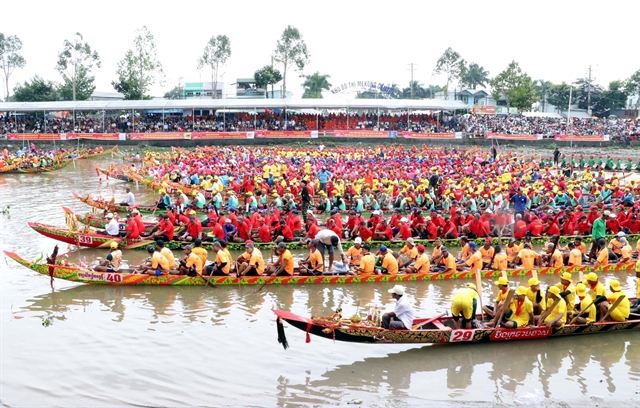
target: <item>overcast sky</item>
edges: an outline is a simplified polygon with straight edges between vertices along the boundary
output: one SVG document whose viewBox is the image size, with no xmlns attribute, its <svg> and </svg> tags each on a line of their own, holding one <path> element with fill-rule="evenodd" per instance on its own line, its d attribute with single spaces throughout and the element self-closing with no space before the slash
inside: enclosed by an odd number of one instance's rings
<svg viewBox="0 0 640 408">
<path fill-rule="evenodd" d="M 534 79 L 543 79 L 558 83 L 586 76 L 590 64 L 597 83 L 605 85 L 611 80 L 624 79 L 640 68 L 639 0 L 575 1 L 550 0 L 472 1 L 382 1 L 324 0 L 320 1 L 236 0 L 232 1 L 56 0 L 6 0 L 1 6 L 0 31 L 6 35 L 19 35 L 28 65 L 10 78 L 10 88 L 36 74 L 60 82 L 60 77 L 54 67 L 64 39 L 71 39 L 76 31 L 101 55 L 102 67 L 93 71 L 96 78 L 96 91 L 113 92 L 111 81 L 115 80 L 117 63 L 131 45 L 135 30 L 145 24 L 155 37 L 159 56 L 166 73 L 166 85 L 152 87 L 152 95 L 159 96 L 177 84 L 180 78 L 187 82 L 208 81 L 208 73 L 198 71 L 196 62 L 210 36 L 225 34 L 230 38 L 232 50 L 222 81 L 231 84 L 237 77 L 252 77 L 256 69 L 270 63 L 277 40 L 288 23 L 298 28 L 307 44 L 311 59 L 303 73 L 329 74 L 333 86 L 349 81 L 367 80 L 408 86 L 410 75 L 407 63 L 417 63 L 414 78 L 426 85 L 430 83 L 444 85 L 444 79 L 431 76 L 436 62 L 446 48 L 450 46 L 469 62 L 477 62 L 495 76 L 514 59 Z M 301 96 L 301 80 L 295 71 L 288 76 L 288 89 Z"/>
</svg>

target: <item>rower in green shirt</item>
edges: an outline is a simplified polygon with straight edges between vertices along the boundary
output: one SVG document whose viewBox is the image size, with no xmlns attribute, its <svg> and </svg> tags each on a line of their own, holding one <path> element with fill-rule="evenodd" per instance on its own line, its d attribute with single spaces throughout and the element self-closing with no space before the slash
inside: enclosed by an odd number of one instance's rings
<svg viewBox="0 0 640 408">
<path fill-rule="evenodd" d="M 600 214 L 600 215 L 594 222 L 592 228 L 592 234 L 593 242 L 597 242 L 598 239 L 607 237 L 606 236 L 606 223 L 604 219 L 602 214 Z"/>
</svg>

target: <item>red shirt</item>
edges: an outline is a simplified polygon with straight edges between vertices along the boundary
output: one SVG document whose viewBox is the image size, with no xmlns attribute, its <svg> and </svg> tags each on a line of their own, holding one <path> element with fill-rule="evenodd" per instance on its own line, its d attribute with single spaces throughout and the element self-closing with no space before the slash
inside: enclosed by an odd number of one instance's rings
<svg viewBox="0 0 640 408">
<path fill-rule="evenodd" d="M 244 220 L 243 223 L 238 226 L 237 229 L 239 237 L 245 240 L 249 240 L 250 238 L 249 234 L 250 228 L 250 226 L 247 220 Z"/>
<path fill-rule="evenodd" d="M 269 227 L 267 224 L 263 224 L 260 228 L 258 234 L 260 238 L 263 242 L 270 242 L 271 240 L 271 232 Z"/>
<path fill-rule="evenodd" d="M 611 218 L 606 221 L 606 228 L 611 230 L 613 233 L 617 233 L 619 231 L 620 227 L 620 222 L 616 219 Z"/>
<path fill-rule="evenodd" d="M 523 238 L 527 235 L 527 228 L 526 224 L 523 220 L 519 220 L 515 222 L 514 229 L 514 238 L 518 239 L 522 239 Z"/>
<path fill-rule="evenodd" d="M 544 228 L 543 224 L 540 220 L 536 219 L 537 220 L 533 220 L 529 226 L 529 228 L 531 235 L 536 236 L 541 236 L 543 232 Z"/>
<path fill-rule="evenodd" d="M 316 234 L 318 233 L 319 229 L 317 225 L 313 223 L 311 223 L 311 224 L 308 231 L 309 236 L 311 239 L 315 239 Z"/>
<path fill-rule="evenodd" d="M 556 223 L 554 222 L 552 222 L 549 226 L 546 232 L 548 236 L 549 235 L 560 235 L 560 231 Z"/>
<path fill-rule="evenodd" d="M 476 235 L 478 237 L 483 237 L 487 235 L 485 232 L 485 226 L 487 227 L 486 229 L 489 230 L 489 227 L 479 220 L 477 221 L 473 220 L 473 221 L 469 223 L 469 227 L 472 233 Z"/>
<path fill-rule="evenodd" d="M 218 239 L 219 240 L 224 240 L 225 238 L 225 234 L 222 226 L 218 223 L 212 227 L 212 232 Z"/>
<path fill-rule="evenodd" d="M 294 236 L 293 232 L 289 226 L 285 224 L 282 229 L 281 232 L 282 234 L 286 239 L 293 240 Z"/>
<path fill-rule="evenodd" d="M 128 238 L 135 239 L 139 238 L 140 235 L 137 224 L 134 218 L 133 218 L 131 219 L 130 219 L 127 225 L 126 231 L 128 232 Z"/>
<path fill-rule="evenodd" d="M 198 235 L 203 232 L 203 229 L 200 222 L 197 220 L 193 221 L 195 222 L 190 222 L 187 226 L 187 231 L 188 235 L 194 238 L 198 238 Z M 221 239 L 224 239 L 224 235 L 223 233 L 223 238 Z"/>
<path fill-rule="evenodd" d="M 291 219 L 288 223 L 289 226 L 292 231 L 301 230 L 303 227 L 299 216 L 296 215 L 291 218 Z"/>
<path fill-rule="evenodd" d="M 630 232 L 634 234 L 637 234 L 640 229 L 640 222 L 636 219 L 629 218 L 629 219 L 625 221 L 622 225 L 623 227 L 628 228 L 629 228 Z"/>
<path fill-rule="evenodd" d="M 359 230 L 359 234 L 363 241 L 366 241 L 372 238 L 373 237 L 373 233 L 370 228 L 365 227 L 361 227 Z"/>
<path fill-rule="evenodd" d="M 146 228 L 143 221 L 141 216 L 140 215 L 136 215 L 135 217 L 134 215 L 134 219 L 138 228 L 139 233 L 145 232 Z"/>
<path fill-rule="evenodd" d="M 407 240 L 408 238 L 412 237 L 412 232 L 410 227 L 405 223 L 405 224 L 401 226 L 399 232 L 403 240 Z"/>
<path fill-rule="evenodd" d="M 342 232 L 341 228 L 339 228 L 334 222 L 333 226 L 329 226 L 328 229 L 329 229 L 337 234 L 339 237 L 342 236 Z"/>
<path fill-rule="evenodd" d="M 173 240 L 174 234 L 174 226 L 170 219 L 163 225 L 161 226 L 163 234 L 170 240 Z"/>
<path fill-rule="evenodd" d="M 451 234 L 456 238 L 458 237 L 458 233 L 457 228 L 453 222 L 449 221 L 450 222 L 445 222 L 445 223 L 442 230 L 442 234 L 443 236 L 446 234 Z M 451 230 L 450 232 L 448 231 Z"/>
<path fill-rule="evenodd" d="M 426 225 L 427 237 L 429 239 L 435 239 L 437 236 L 437 227 L 435 223 L 431 222 Z"/>
</svg>

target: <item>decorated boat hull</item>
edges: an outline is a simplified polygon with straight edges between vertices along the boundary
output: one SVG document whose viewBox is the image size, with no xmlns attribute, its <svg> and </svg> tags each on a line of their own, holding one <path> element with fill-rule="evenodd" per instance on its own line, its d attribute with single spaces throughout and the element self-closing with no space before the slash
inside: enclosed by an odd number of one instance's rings
<svg viewBox="0 0 640 408">
<path fill-rule="evenodd" d="M 56 171 L 62 169 L 72 162 L 74 159 L 63 159 L 52 165 L 48 166 L 40 167 L 41 166 L 35 167 L 31 167 L 23 168 L 17 167 L 11 170 L 5 171 L 2 173 L 7 174 L 23 174 L 44 173 Z"/>
<path fill-rule="evenodd" d="M 569 324 L 561 328 L 553 329 L 531 326 L 515 329 L 494 328 L 472 329 L 454 329 L 452 317 L 438 317 L 434 319 L 414 319 L 414 325 L 423 324 L 415 330 L 390 330 L 359 323 L 322 321 L 297 315 L 290 312 L 279 310 L 273 310 L 278 318 L 307 333 L 332 340 L 357 343 L 389 344 L 479 343 L 524 340 L 536 340 L 563 336 L 640 330 L 640 319 L 617 322 L 596 323 L 588 325 L 581 325 Z M 287 340 L 282 338 L 283 331 L 279 327 L 279 340 Z M 307 342 L 311 341 L 307 336 Z"/>
<path fill-rule="evenodd" d="M 127 206 L 123 206 L 119 205 L 114 202 L 109 202 L 104 200 L 92 198 L 89 194 L 87 197 L 81 195 L 74 192 L 73 195 L 78 199 L 84 203 L 92 207 L 113 212 L 127 212 L 130 208 Z M 156 209 L 156 207 L 152 205 L 137 205 L 134 207 L 142 213 L 149 214 L 151 213 L 160 214 L 168 212 L 165 210 Z M 195 209 L 196 213 L 201 214 L 201 215 L 206 214 L 206 211 Z"/>
</svg>

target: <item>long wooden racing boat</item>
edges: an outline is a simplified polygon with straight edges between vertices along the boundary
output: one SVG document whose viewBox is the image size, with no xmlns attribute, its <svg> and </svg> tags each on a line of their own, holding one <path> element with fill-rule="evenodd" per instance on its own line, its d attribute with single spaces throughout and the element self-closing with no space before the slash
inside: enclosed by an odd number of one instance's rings
<svg viewBox="0 0 640 408">
<path fill-rule="evenodd" d="M 481 343 L 503 341 L 526 340 L 534 340 L 574 335 L 640 330 L 640 318 L 623 322 L 607 322 L 584 325 L 568 324 L 561 328 L 553 328 L 530 326 L 514 329 L 497 328 L 455 329 L 453 323 L 453 317 L 440 315 L 430 318 L 414 319 L 413 324 L 414 330 L 390 330 L 371 325 L 366 322 L 354 323 L 346 319 L 317 317 L 307 318 L 290 312 L 279 310 L 272 310 L 277 315 L 278 339 L 287 349 L 287 342 L 281 321 L 284 321 L 308 334 L 305 341 L 310 342 L 309 334 L 332 340 L 359 343 L 392 344 L 412 343 L 417 344 L 452 343 Z"/>
<path fill-rule="evenodd" d="M 111 178 L 123 181 L 127 181 L 131 182 L 135 181 L 134 179 L 130 179 L 129 176 L 122 172 L 115 169 L 107 168 L 102 168 L 98 166 L 95 166 L 98 175 L 103 174 L 108 178 Z"/>
<path fill-rule="evenodd" d="M 11 170 L 5 171 L 2 173 L 7 174 L 24 174 L 43 173 L 56 171 L 61 169 L 65 167 L 75 159 L 62 159 L 51 165 L 32 167 L 17 167 Z"/>
<path fill-rule="evenodd" d="M 15 160 L 12 164 L 5 164 L 4 166 L 0 167 L 0 173 L 5 173 L 13 171 L 13 170 L 17 169 L 20 164 L 20 162 L 19 160 Z"/>
<path fill-rule="evenodd" d="M 87 150 L 82 152 L 79 158 L 84 159 L 88 159 L 92 158 L 105 156 L 111 154 L 121 154 L 117 145 L 113 146 L 115 147 L 98 152 L 91 150 L 92 151 Z"/>
<path fill-rule="evenodd" d="M 81 201 L 86 204 L 92 207 L 100 209 L 107 210 L 111 212 L 127 212 L 130 208 L 127 206 L 123 206 L 119 205 L 114 202 L 103 200 L 105 199 L 95 199 L 90 196 L 91 195 L 83 196 L 74 192 L 72 194 Z M 159 214 L 166 213 L 166 210 L 162 210 L 158 209 L 153 205 L 136 205 L 135 207 L 142 213 L 147 213 L 145 214 L 154 213 Z M 195 209 L 196 213 L 201 214 L 207 214 L 204 210 Z"/>
<path fill-rule="evenodd" d="M 65 213 L 65 216 L 73 218 L 73 221 L 92 227 L 101 229 L 105 229 L 108 221 L 102 214 L 96 214 L 88 213 L 83 215 L 76 213 L 68 207 L 62 206 Z M 118 220 L 120 230 L 126 230 L 126 220 Z M 145 228 L 146 229 L 153 226 L 155 223 L 151 222 L 143 221 Z"/>
</svg>

